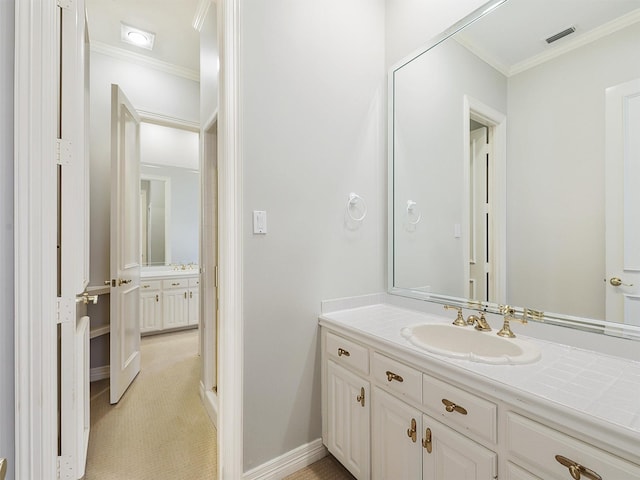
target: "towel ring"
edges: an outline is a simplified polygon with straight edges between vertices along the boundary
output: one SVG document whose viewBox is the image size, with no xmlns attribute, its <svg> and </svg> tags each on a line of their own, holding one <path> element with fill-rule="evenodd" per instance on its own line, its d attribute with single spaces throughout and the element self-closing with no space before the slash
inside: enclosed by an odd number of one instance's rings
<svg viewBox="0 0 640 480">
<path fill-rule="evenodd" d="M 408 219 L 413 213 L 414 215 L 414 210 L 417 205 L 416 201 L 408 200 L 407 203 L 407 215 Z M 416 220 L 415 221 L 407 220 L 410 225 L 416 225 L 421 221 L 422 213 L 418 211 L 418 215 Z"/>
<path fill-rule="evenodd" d="M 363 221 L 367 214 L 367 206 L 365 201 L 357 194 L 352 192 L 349 195 L 347 206 L 347 213 L 349 217 L 353 220 L 357 222 Z M 363 206 L 364 211 L 360 217 L 354 217 L 351 212 L 351 210 L 357 203 L 361 202 Z"/>
</svg>

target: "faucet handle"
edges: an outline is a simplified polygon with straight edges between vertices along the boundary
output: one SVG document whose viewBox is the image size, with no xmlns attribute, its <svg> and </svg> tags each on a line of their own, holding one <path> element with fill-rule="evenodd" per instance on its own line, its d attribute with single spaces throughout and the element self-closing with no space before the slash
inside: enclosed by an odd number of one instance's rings
<svg viewBox="0 0 640 480">
<path fill-rule="evenodd" d="M 499 305 L 499 310 L 500 314 L 505 315 L 514 315 L 515 313 L 515 309 L 512 307 L 508 305 Z"/>
<path fill-rule="evenodd" d="M 444 308 L 445 310 L 453 309 L 457 310 L 457 316 L 453 323 L 455 325 L 460 326 L 464 326 L 468 325 L 464 318 L 462 312 L 462 308 L 460 307 L 445 305 Z"/>
</svg>

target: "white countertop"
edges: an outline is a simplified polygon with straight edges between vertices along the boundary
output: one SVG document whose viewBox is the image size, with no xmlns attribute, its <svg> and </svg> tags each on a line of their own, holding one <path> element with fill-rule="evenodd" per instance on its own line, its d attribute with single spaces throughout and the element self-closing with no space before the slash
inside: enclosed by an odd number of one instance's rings
<svg viewBox="0 0 640 480">
<path fill-rule="evenodd" d="M 181 269 L 177 270 L 173 269 L 156 269 L 152 268 L 150 269 L 141 269 L 140 276 L 142 278 L 170 277 L 195 276 L 199 275 L 199 269 Z"/>
<path fill-rule="evenodd" d="M 489 365 L 432 354 L 413 345 L 401 335 L 401 328 L 422 323 L 451 323 L 451 318 L 405 309 L 386 304 L 376 304 L 368 306 L 326 313 L 320 316 L 320 325 L 333 327 L 383 343 L 417 358 L 430 359 L 441 365 L 453 367 L 461 372 L 472 373 L 488 379 L 497 388 L 519 392 L 542 399 L 589 416 L 599 423 L 609 424 L 614 430 L 624 433 L 627 438 L 638 439 L 637 447 L 628 446 L 640 452 L 640 362 L 610 356 L 595 352 L 532 338 L 518 333 L 518 337 L 538 345 L 542 355 L 539 361 L 526 365 Z M 492 332 L 478 332 L 479 335 L 496 334 Z"/>
</svg>

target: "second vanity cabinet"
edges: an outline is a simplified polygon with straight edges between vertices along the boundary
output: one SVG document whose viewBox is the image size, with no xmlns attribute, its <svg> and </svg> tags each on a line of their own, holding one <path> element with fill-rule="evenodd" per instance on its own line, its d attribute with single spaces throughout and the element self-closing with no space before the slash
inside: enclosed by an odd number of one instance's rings
<svg viewBox="0 0 640 480">
<path fill-rule="evenodd" d="M 390 480 L 489 480 L 493 479 L 522 480 L 569 480 L 577 478 L 592 480 L 640 480 L 640 465 L 560 431 L 562 426 L 545 424 L 545 418 L 505 402 L 502 398 L 474 391 L 419 367 L 400 361 L 379 346 L 367 344 L 365 340 L 322 326 L 323 406 L 323 440 L 328 449 L 357 479 Z"/>
<path fill-rule="evenodd" d="M 140 284 L 141 288 L 140 298 L 141 308 L 141 333 L 157 333 L 165 330 L 197 326 L 199 322 L 199 279 L 198 275 L 190 276 L 184 275 L 180 276 L 142 279 Z"/>
</svg>

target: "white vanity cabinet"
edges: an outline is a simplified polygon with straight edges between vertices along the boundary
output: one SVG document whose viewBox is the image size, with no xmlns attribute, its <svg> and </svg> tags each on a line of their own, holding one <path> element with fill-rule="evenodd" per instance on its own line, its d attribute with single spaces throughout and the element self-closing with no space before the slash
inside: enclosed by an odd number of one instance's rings
<svg viewBox="0 0 640 480">
<path fill-rule="evenodd" d="M 421 438 L 422 426 L 422 416 L 420 411 L 410 406 L 379 388 L 374 386 L 372 402 L 372 473 L 371 478 L 375 480 L 413 480 L 421 478 L 422 464 Z"/>
<path fill-rule="evenodd" d="M 327 365 L 328 436 L 327 443 L 328 450 L 354 475 L 358 478 L 368 478 L 370 460 L 369 456 L 370 430 L 370 404 L 371 400 L 369 383 L 330 360 Z"/>
<path fill-rule="evenodd" d="M 141 307 L 141 334 L 157 333 L 167 330 L 197 326 L 199 322 L 199 275 L 176 275 L 164 274 L 158 276 L 142 278 L 141 283 L 140 303 Z"/>
<path fill-rule="evenodd" d="M 157 331 L 162 329 L 161 281 L 155 280 L 142 280 L 140 283 L 141 325 L 141 334 Z"/>
<path fill-rule="evenodd" d="M 360 345 L 326 331 L 323 336 L 325 347 L 322 355 L 326 360 L 323 364 L 323 371 L 327 372 L 323 401 L 326 405 L 327 416 L 323 417 L 325 435 L 324 442 L 330 452 L 358 479 L 370 478 L 370 414 L 371 404 L 370 383 L 361 376 L 368 374 L 369 368 L 368 350 Z"/>
<path fill-rule="evenodd" d="M 492 480 L 496 479 L 517 480 L 640 480 L 640 441 L 621 442 L 605 426 L 561 409 L 555 404 L 508 390 L 480 375 L 462 373 L 442 360 L 430 359 L 372 335 L 352 333 L 324 322 L 321 327 L 323 386 L 323 440 L 330 452 L 360 480 Z M 358 403 L 362 393 L 364 400 L 363 406 Z"/>
</svg>

